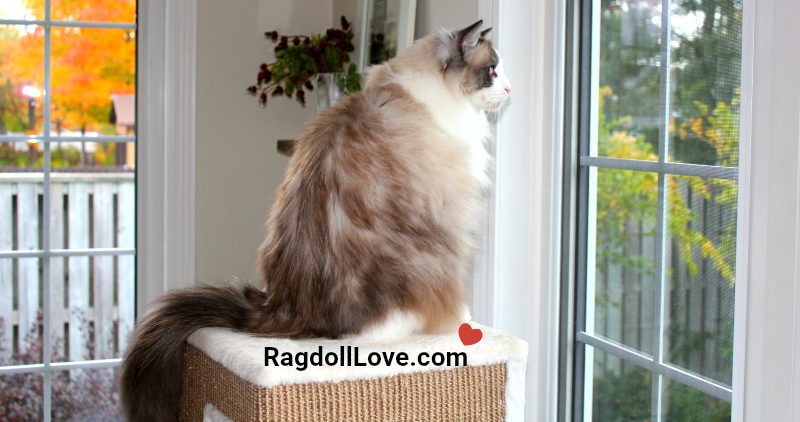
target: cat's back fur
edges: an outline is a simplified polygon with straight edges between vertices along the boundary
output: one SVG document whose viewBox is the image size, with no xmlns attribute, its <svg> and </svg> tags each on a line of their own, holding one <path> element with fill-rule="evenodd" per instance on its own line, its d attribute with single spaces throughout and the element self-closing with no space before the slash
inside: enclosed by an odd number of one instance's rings
<svg viewBox="0 0 800 422">
<path fill-rule="evenodd" d="M 426 330 L 437 330 L 458 323 L 462 310 L 462 280 L 471 248 L 471 228 L 475 226 L 481 190 L 479 182 L 471 172 L 472 146 L 440 128 L 428 108 L 416 100 L 400 84 L 390 84 L 366 87 L 362 94 L 350 96 L 312 121 L 305 133 L 297 140 L 292 160 L 268 224 L 268 235 L 261 249 L 261 268 L 272 301 L 294 318 L 286 321 L 286 330 L 314 335 L 336 336 L 356 333 L 367 325 L 378 322 L 393 308 L 418 314 Z"/>
</svg>

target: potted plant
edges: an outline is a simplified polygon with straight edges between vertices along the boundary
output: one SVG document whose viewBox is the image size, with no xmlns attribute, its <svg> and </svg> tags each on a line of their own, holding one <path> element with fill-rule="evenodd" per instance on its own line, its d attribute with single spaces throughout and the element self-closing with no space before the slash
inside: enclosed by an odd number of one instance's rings
<svg viewBox="0 0 800 422">
<path fill-rule="evenodd" d="M 267 39 L 277 44 L 274 49 L 275 61 L 271 63 L 261 63 L 257 75 L 257 83 L 246 88 L 250 94 L 257 97 L 260 105 L 266 107 L 270 96 L 284 96 L 295 99 L 305 107 L 305 93 L 317 89 L 317 111 L 334 103 L 341 91 L 352 92 L 360 90 L 360 80 L 355 63 L 350 63 L 350 53 L 355 50 L 352 41 L 354 34 L 349 22 L 342 15 L 341 20 L 341 29 L 329 28 L 325 34 L 301 35 L 282 35 L 275 30 L 264 33 Z M 328 104 L 319 104 L 327 100 Z"/>
</svg>

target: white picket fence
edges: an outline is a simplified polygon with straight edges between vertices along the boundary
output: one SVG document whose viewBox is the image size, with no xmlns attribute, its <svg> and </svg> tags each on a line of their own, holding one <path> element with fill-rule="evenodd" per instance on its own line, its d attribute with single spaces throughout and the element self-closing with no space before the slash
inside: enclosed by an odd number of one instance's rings
<svg viewBox="0 0 800 422">
<path fill-rule="evenodd" d="M 15 251 L 42 250 L 43 224 L 49 224 L 50 249 L 135 248 L 135 185 L 133 173 L 51 173 L 49 216 L 43 216 L 43 186 L 41 173 L 0 173 L 0 251 Z M 56 350 L 53 358 L 71 361 L 117 357 L 124 351 L 126 338 L 134 323 L 135 261 L 134 255 L 100 255 L 96 256 L 54 256 L 49 258 L 50 335 Z M 0 315 L 5 321 L 5 336 L 0 357 L 9 357 L 14 350 L 25 350 L 32 345 L 26 335 L 33 330 L 38 336 L 44 330 L 39 324 L 38 315 L 42 310 L 43 260 L 38 257 L 0 258 Z"/>
</svg>

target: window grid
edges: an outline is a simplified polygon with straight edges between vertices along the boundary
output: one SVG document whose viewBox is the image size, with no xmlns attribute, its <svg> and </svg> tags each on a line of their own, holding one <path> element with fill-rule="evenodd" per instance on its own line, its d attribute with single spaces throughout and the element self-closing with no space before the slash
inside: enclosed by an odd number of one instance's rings
<svg viewBox="0 0 800 422">
<path fill-rule="evenodd" d="M 63 362 L 52 362 L 50 291 L 50 257 L 80 256 L 135 255 L 135 249 L 119 248 L 66 249 L 50 249 L 50 224 L 45 217 L 42 226 L 42 248 L 38 250 L 14 251 L 0 251 L 0 258 L 39 257 L 42 261 L 42 312 L 43 316 L 42 337 L 43 347 L 41 364 L 19 365 L 0 367 L 0 375 L 24 373 L 41 373 L 43 377 L 43 421 L 48 422 L 52 419 L 52 372 L 62 370 L 108 368 L 116 367 L 122 362 L 120 358 Z M 51 154 L 50 143 L 59 141 L 82 142 L 135 142 L 136 136 L 99 136 L 95 137 L 81 136 L 72 137 L 54 136 L 50 135 L 51 115 L 51 27 L 61 27 L 136 30 L 138 24 L 132 23 L 56 21 L 51 20 L 51 0 L 44 0 L 44 20 L 0 19 L 0 25 L 44 26 L 44 52 L 43 129 L 41 135 L 21 136 L 0 135 L 0 142 L 23 142 L 34 141 L 42 143 L 43 161 L 43 174 L 42 211 L 44 216 L 50 216 L 50 192 Z"/>
<path fill-rule="evenodd" d="M 587 356 L 587 348 L 596 349 L 641 367 L 653 373 L 651 397 L 651 415 L 654 422 L 662 421 L 663 376 L 730 403 L 732 399 L 731 386 L 700 376 L 664 361 L 664 308 L 666 279 L 665 266 L 666 218 L 666 182 L 668 174 L 738 180 L 738 168 L 721 166 L 683 163 L 667 161 L 669 147 L 670 75 L 669 68 L 671 49 L 670 0 L 661 0 L 660 102 L 659 115 L 658 161 L 650 161 L 596 156 L 596 141 L 593 137 L 593 107 L 597 104 L 595 86 L 599 71 L 599 57 L 594 55 L 599 48 L 599 1 L 577 0 L 580 15 L 579 58 L 581 62 L 579 79 L 578 130 L 578 206 L 577 255 L 574 349 L 573 416 L 574 420 L 584 420 L 585 402 L 592 400 L 583 394 L 587 382 L 592 382 L 586 376 L 586 366 L 593 364 Z M 587 328 L 587 305 L 592 306 L 587 295 L 587 278 L 590 272 L 588 228 L 594 221 L 590 204 L 592 194 L 590 184 L 598 168 L 618 169 L 658 173 L 657 197 L 655 271 L 656 275 L 655 292 L 654 345 L 652 357 L 594 333 L 593 323 Z"/>
</svg>

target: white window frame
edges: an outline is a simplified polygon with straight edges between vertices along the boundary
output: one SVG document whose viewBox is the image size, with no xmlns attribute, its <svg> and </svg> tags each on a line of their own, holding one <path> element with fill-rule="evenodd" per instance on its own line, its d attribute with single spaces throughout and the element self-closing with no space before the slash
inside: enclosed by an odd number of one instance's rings
<svg viewBox="0 0 800 422">
<path fill-rule="evenodd" d="M 197 0 L 139 0 L 138 88 L 137 109 L 139 136 L 137 164 L 137 315 L 141 315 L 152 300 L 171 289 L 190 286 L 195 283 L 195 204 L 196 86 Z"/>
<path fill-rule="evenodd" d="M 737 257 L 737 285 L 735 310 L 733 388 L 733 421 L 800 420 L 800 341 L 800 78 L 800 56 L 797 49 L 797 41 L 800 37 L 800 4 L 795 0 L 744 0 L 742 113 L 740 155 L 739 231 Z"/>
<path fill-rule="evenodd" d="M 490 209 L 493 215 L 488 242 L 489 251 L 483 261 L 489 268 L 485 275 L 475 279 L 473 305 L 474 319 L 523 338 L 530 343 L 526 374 L 526 403 L 524 420 L 551 421 L 557 415 L 559 299 L 560 246 L 564 84 L 565 2 L 560 0 L 479 0 L 479 15 L 493 30 L 493 39 L 504 61 L 504 67 L 511 81 L 513 92 L 496 129 L 494 192 Z"/>
</svg>

